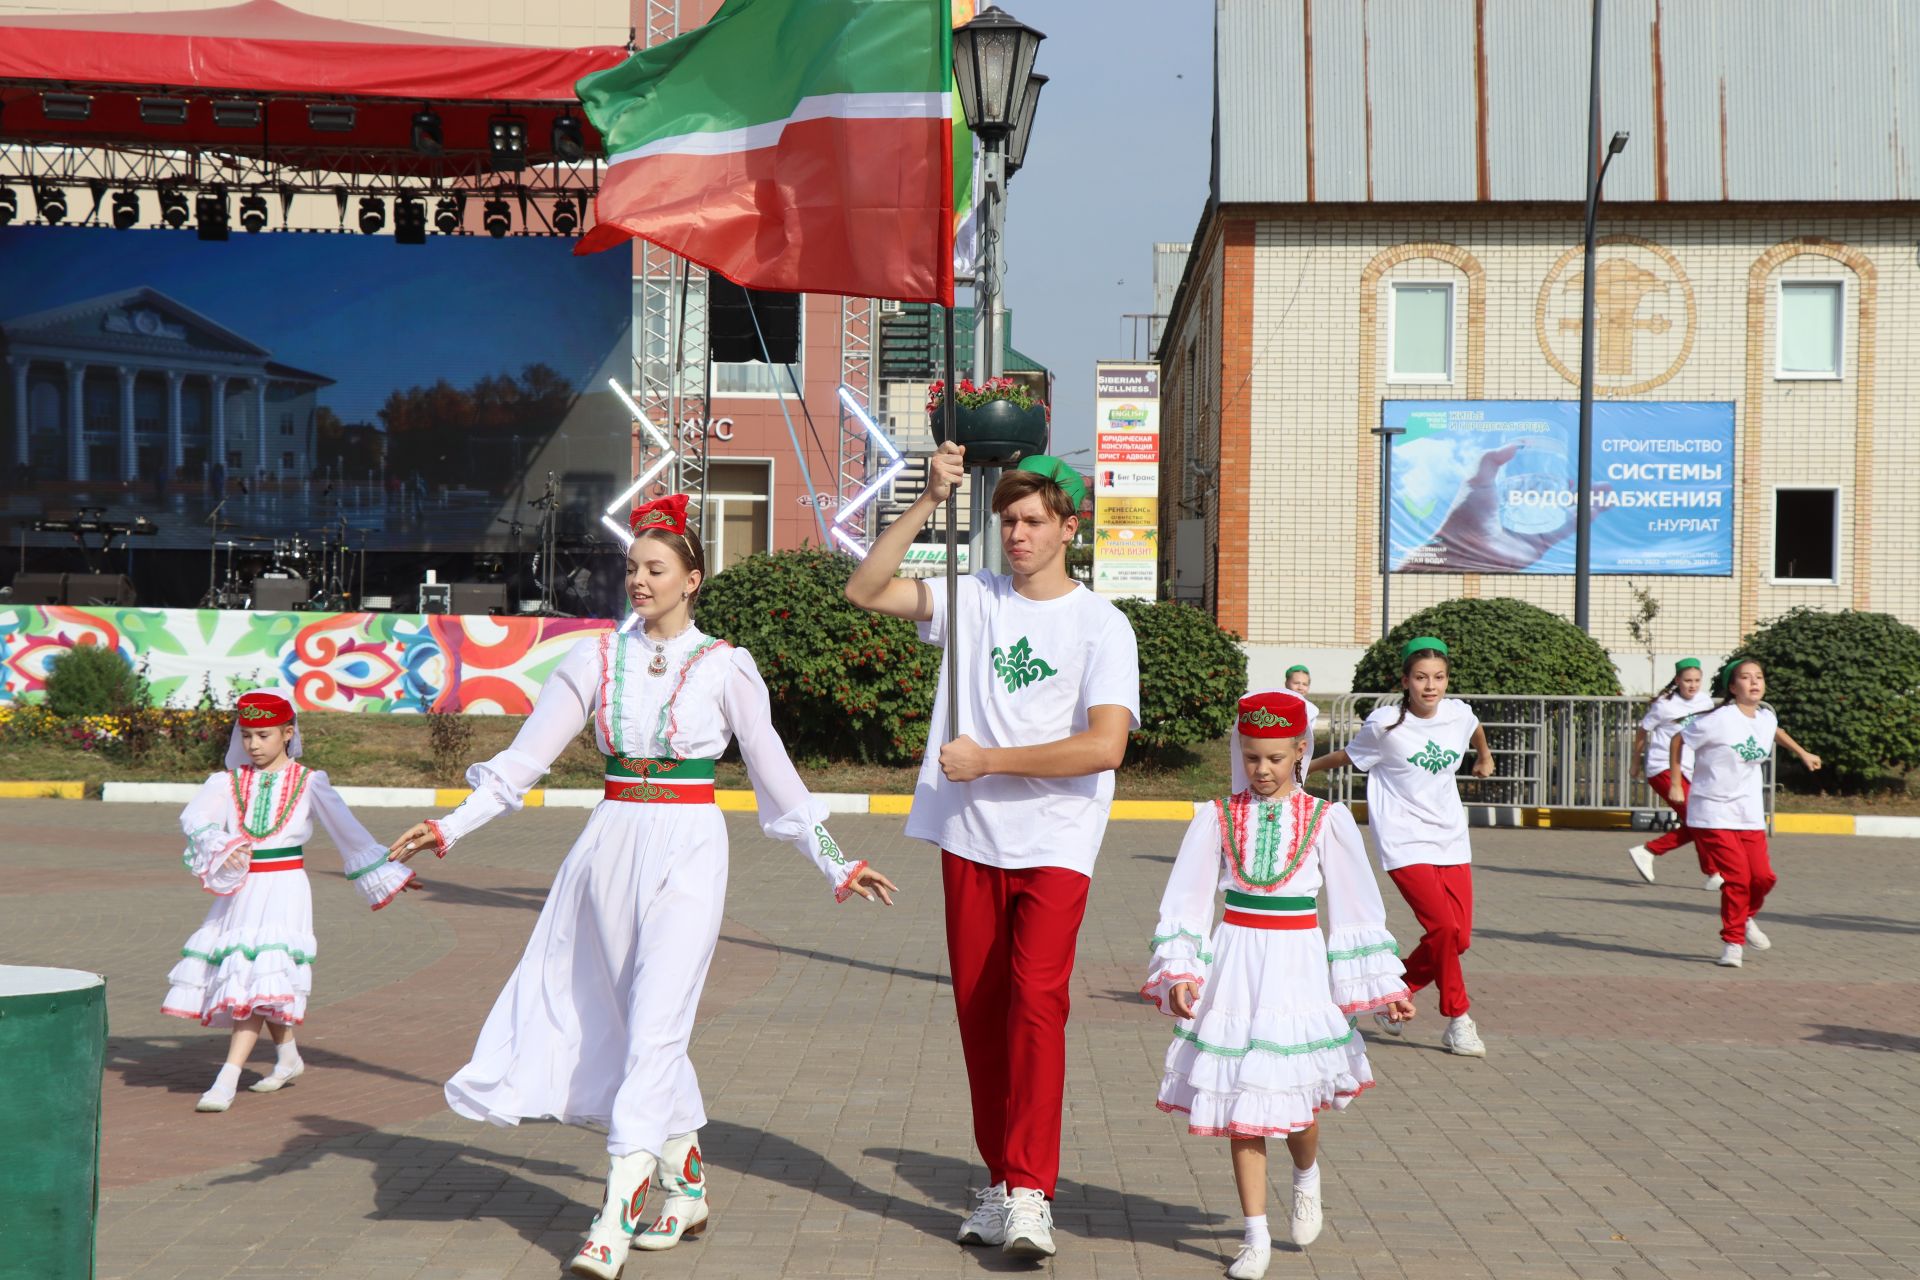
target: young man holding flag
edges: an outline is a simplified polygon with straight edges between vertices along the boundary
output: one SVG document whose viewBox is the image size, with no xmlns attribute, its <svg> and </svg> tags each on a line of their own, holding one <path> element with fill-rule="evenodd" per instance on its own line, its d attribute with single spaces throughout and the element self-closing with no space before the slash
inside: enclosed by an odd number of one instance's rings
<svg viewBox="0 0 1920 1280">
<path fill-rule="evenodd" d="M 929 743 L 906 832 L 941 848 L 949 953 L 978 1146 L 988 1169 L 987 1183 L 957 1239 L 1029 1258 L 1053 1255 L 1051 1207 L 1059 1165 L 1068 992 L 1080 924 L 1128 735 L 1138 724 L 1138 648 L 1125 615 L 1067 575 L 1066 558 L 1086 497 L 1084 481 L 1069 465 L 1053 457 L 1032 456 L 1004 474 L 992 498 L 1011 575 L 975 574 L 960 579 L 957 615 L 949 618 L 945 594 L 920 581 L 895 577 L 908 547 L 962 476 L 964 452 L 949 442 L 931 458 L 926 491 L 878 540 L 846 585 L 846 598 L 865 609 L 918 622 L 923 639 L 955 650 L 960 735 L 946 742 L 937 728 Z M 943 727 L 954 689 L 943 682 L 931 723 Z"/>
</svg>

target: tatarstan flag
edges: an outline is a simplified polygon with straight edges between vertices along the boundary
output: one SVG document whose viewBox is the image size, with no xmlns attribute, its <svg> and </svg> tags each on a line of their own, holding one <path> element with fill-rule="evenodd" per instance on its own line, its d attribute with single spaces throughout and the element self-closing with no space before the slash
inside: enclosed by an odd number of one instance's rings
<svg viewBox="0 0 1920 1280">
<path fill-rule="evenodd" d="M 954 175 L 950 85 L 951 33 L 949 0 L 728 0 L 707 24 L 581 80 L 577 89 L 586 113 L 606 140 L 607 170 L 597 202 L 597 224 L 580 240 L 575 253 L 593 253 L 639 236 L 750 287 L 953 304 Z"/>
</svg>

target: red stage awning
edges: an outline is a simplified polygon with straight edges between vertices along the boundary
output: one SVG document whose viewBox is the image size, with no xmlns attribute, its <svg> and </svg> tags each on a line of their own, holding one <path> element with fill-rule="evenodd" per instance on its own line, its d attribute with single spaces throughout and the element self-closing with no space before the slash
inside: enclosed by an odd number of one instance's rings
<svg viewBox="0 0 1920 1280">
<path fill-rule="evenodd" d="M 485 151 L 489 117 L 510 113 L 527 119 L 530 163 L 548 160 L 551 119 L 573 108 L 575 81 L 626 57 L 619 45 L 564 49 L 508 45 L 411 32 L 314 16 L 267 0 L 214 9 L 44 16 L 0 15 L 0 137 L 69 144 L 222 147 L 256 153 L 264 146 L 278 157 L 310 152 L 329 161 L 356 153 L 409 152 L 411 115 L 425 105 L 441 115 L 448 152 Z M 230 97 L 267 102 L 261 130 L 238 130 L 213 124 L 211 101 Z M 351 133 L 316 133 L 307 126 L 306 104 L 344 102 L 357 106 Z M 190 100 L 186 124 L 154 124 L 141 121 L 138 98 L 169 95 Z M 83 121 L 46 119 L 41 96 L 48 91 L 90 94 L 91 116 Z M 589 153 L 599 153 L 599 138 L 582 120 Z"/>
</svg>

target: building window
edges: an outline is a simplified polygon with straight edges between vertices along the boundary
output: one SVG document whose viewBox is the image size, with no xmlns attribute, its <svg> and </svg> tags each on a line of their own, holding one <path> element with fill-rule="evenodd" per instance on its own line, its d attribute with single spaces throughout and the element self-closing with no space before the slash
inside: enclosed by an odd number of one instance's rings
<svg viewBox="0 0 1920 1280">
<path fill-rule="evenodd" d="M 669 356 L 672 332 L 681 304 L 679 293 L 665 280 L 633 279 L 634 314 L 633 335 L 634 358 L 644 367 L 649 362 L 665 363 Z M 804 359 L 806 315 L 803 295 L 800 315 L 802 360 L 791 365 L 771 365 L 761 362 L 715 362 L 712 367 L 714 397 L 793 395 L 795 386 L 805 387 Z M 699 396 L 703 391 L 701 366 L 705 356 L 703 342 L 707 327 L 707 293 L 704 275 L 690 280 L 686 292 L 686 324 L 690 341 L 682 377 L 681 394 Z M 661 309 L 659 315 L 649 315 L 648 304 Z"/>
<path fill-rule="evenodd" d="M 1774 582 L 1831 584 L 1838 581 L 1839 511 L 1839 490 L 1832 487 L 1814 488 L 1779 488 L 1774 493 L 1774 558 L 1772 578 Z"/>
<path fill-rule="evenodd" d="M 1777 377 L 1784 379 L 1836 379 L 1842 376 L 1845 284 L 1837 280 L 1782 281 L 1779 289 L 1777 363 Z"/>
<path fill-rule="evenodd" d="M 1447 282 L 1409 282 L 1392 284 L 1389 314 L 1390 381 L 1444 383 L 1452 381 L 1453 285 Z"/>
<path fill-rule="evenodd" d="M 283 413 L 280 418 L 280 433 L 284 436 L 292 436 L 294 432 L 294 415 L 290 413 Z"/>
<path fill-rule="evenodd" d="M 771 550 L 770 529 L 771 463 L 763 461 L 731 460 L 710 462 L 707 474 L 707 493 L 702 518 L 703 541 L 709 575 L 720 572 L 751 555 Z"/>
<path fill-rule="evenodd" d="M 295 456 L 293 452 L 288 451 L 281 454 L 281 469 L 284 474 L 289 474 L 293 472 L 295 468 Z"/>
</svg>

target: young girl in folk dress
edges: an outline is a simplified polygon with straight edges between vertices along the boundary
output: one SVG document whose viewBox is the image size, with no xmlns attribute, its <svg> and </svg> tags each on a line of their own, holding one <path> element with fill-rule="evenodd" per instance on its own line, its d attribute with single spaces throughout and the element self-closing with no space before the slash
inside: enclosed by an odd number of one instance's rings
<svg viewBox="0 0 1920 1280">
<path fill-rule="evenodd" d="M 823 824 L 827 806 L 807 793 L 771 722 L 768 691 L 750 654 L 699 632 L 690 611 L 705 572 L 701 545 L 687 534 L 685 496 L 677 495 L 641 506 L 633 515 L 625 586 L 643 627 L 584 639 L 563 658 L 511 746 L 467 773 L 474 793 L 454 812 L 414 827 L 392 845 L 396 861 L 430 848 L 440 855 L 499 814 L 521 808 L 526 794 L 589 722 L 606 760 L 606 794 L 561 866 L 525 951 L 480 1033 L 473 1058 L 445 1087 L 448 1104 L 461 1115 L 506 1126 L 540 1116 L 607 1130 L 611 1165 L 603 1206 L 571 1268 L 578 1275 L 612 1280 L 633 1248 L 660 1251 L 703 1229 L 709 1217 L 698 1140 L 706 1115 L 688 1050 L 696 1009 L 718 938 L 728 876 L 728 828 L 714 800 L 714 762 L 735 739 L 753 783 L 763 832 L 798 846 L 825 875 L 837 901 L 854 894 L 891 905 L 892 883 L 862 861 L 849 861 Z M 647 1194 L 656 1185 L 667 1193 L 655 1217 L 644 1217 Z"/>
<path fill-rule="evenodd" d="M 1722 952 L 1716 963 L 1726 967 L 1742 967 L 1745 949 L 1768 950 L 1773 944 L 1754 919 L 1777 880 L 1770 865 L 1762 773 L 1777 741 L 1795 753 L 1810 772 L 1821 769 L 1821 758 L 1806 751 L 1779 726 L 1773 710 L 1762 703 L 1766 689 L 1765 674 L 1758 660 L 1737 656 L 1722 668 L 1714 684 L 1721 701 L 1714 710 L 1691 719 L 1671 741 L 1669 799 L 1676 805 L 1689 803 L 1688 821 L 1701 852 L 1721 879 Z M 1682 782 L 1680 768 L 1683 750 L 1695 756 L 1691 795 Z"/>
<path fill-rule="evenodd" d="M 1471 942 L 1472 888 L 1467 818 L 1455 781 L 1456 766 L 1470 748 L 1477 755 L 1472 769 L 1476 777 L 1490 777 L 1494 764 L 1483 728 L 1467 703 L 1447 697 L 1451 658 L 1444 642 L 1434 637 L 1415 637 L 1402 648 L 1402 704 L 1377 708 L 1346 747 L 1313 761 L 1310 771 L 1347 765 L 1367 772 L 1367 817 L 1377 855 L 1423 928 L 1422 940 L 1406 961 L 1407 984 L 1416 992 L 1431 983 L 1439 987 L 1441 1013 L 1449 1019 L 1442 1042 L 1446 1051 L 1463 1056 L 1484 1056 L 1486 1051 L 1471 1015 L 1461 959 Z M 1382 1030 L 1399 1035 L 1399 1025 L 1377 1017 Z"/>
<path fill-rule="evenodd" d="M 1159 1109 L 1187 1114 L 1190 1134 L 1228 1138 L 1246 1227 L 1242 1247 L 1226 1274 L 1239 1280 L 1258 1280 L 1270 1263 L 1271 1239 L 1266 1216 L 1266 1138 L 1284 1135 L 1293 1163 L 1292 1241 L 1305 1247 L 1322 1229 L 1316 1113 L 1345 1106 L 1374 1081 L 1352 1014 L 1375 1009 L 1396 1023 L 1415 1014 L 1358 828 L 1345 806 L 1317 800 L 1301 790 L 1310 731 L 1306 703 L 1292 693 L 1252 693 L 1239 702 L 1233 795 L 1198 812 L 1186 833 L 1162 900 L 1151 968 L 1140 994 L 1179 1019 L 1158 1093 Z M 1215 890 L 1225 890 L 1226 908 L 1221 926 L 1210 928 Z M 1324 886 L 1329 932 L 1321 934 L 1314 904 Z"/>
<path fill-rule="evenodd" d="M 210 776 L 180 817 L 188 842 L 183 861 L 208 892 L 217 895 L 201 926 L 190 936 L 171 974 L 162 1012 L 232 1030 L 225 1064 L 196 1107 L 200 1112 L 225 1112 L 235 1097 L 239 1075 L 265 1026 L 278 1050 L 275 1070 L 250 1088 L 253 1092 L 274 1092 L 296 1080 L 304 1071 L 291 1030 L 304 1020 L 316 950 L 310 892 L 302 854 L 317 819 L 337 847 L 351 879 L 376 911 L 415 884 L 413 872 L 387 861 L 387 850 L 355 819 L 324 773 L 300 765 L 301 738 L 291 701 L 273 692 L 253 692 L 240 697 L 226 761 L 227 771 Z"/>
<path fill-rule="evenodd" d="M 1670 742 L 1690 719 L 1713 709 L 1713 699 L 1705 688 L 1700 659 L 1689 657 L 1677 661 L 1672 679 L 1652 701 L 1635 731 L 1632 771 L 1634 777 L 1645 777 L 1653 792 L 1672 806 L 1679 819 L 1679 826 L 1627 851 L 1635 870 L 1648 883 L 1654 882 L 1654 860 L 1694 840 L 1694 833 L 1687 823 L 1686 792 L 1693 769 L 1692 752 L 1682 751 L 1677 775 L 1670 768 Z M 1709 891 L 1720 888 L 1721 880 L 1711 867 L 1705 851 L 1696 845 L 1696 854 Z M 1672 780 L 1679 777 L 1681 801 L 1671 802 Z"/>
</svg>

